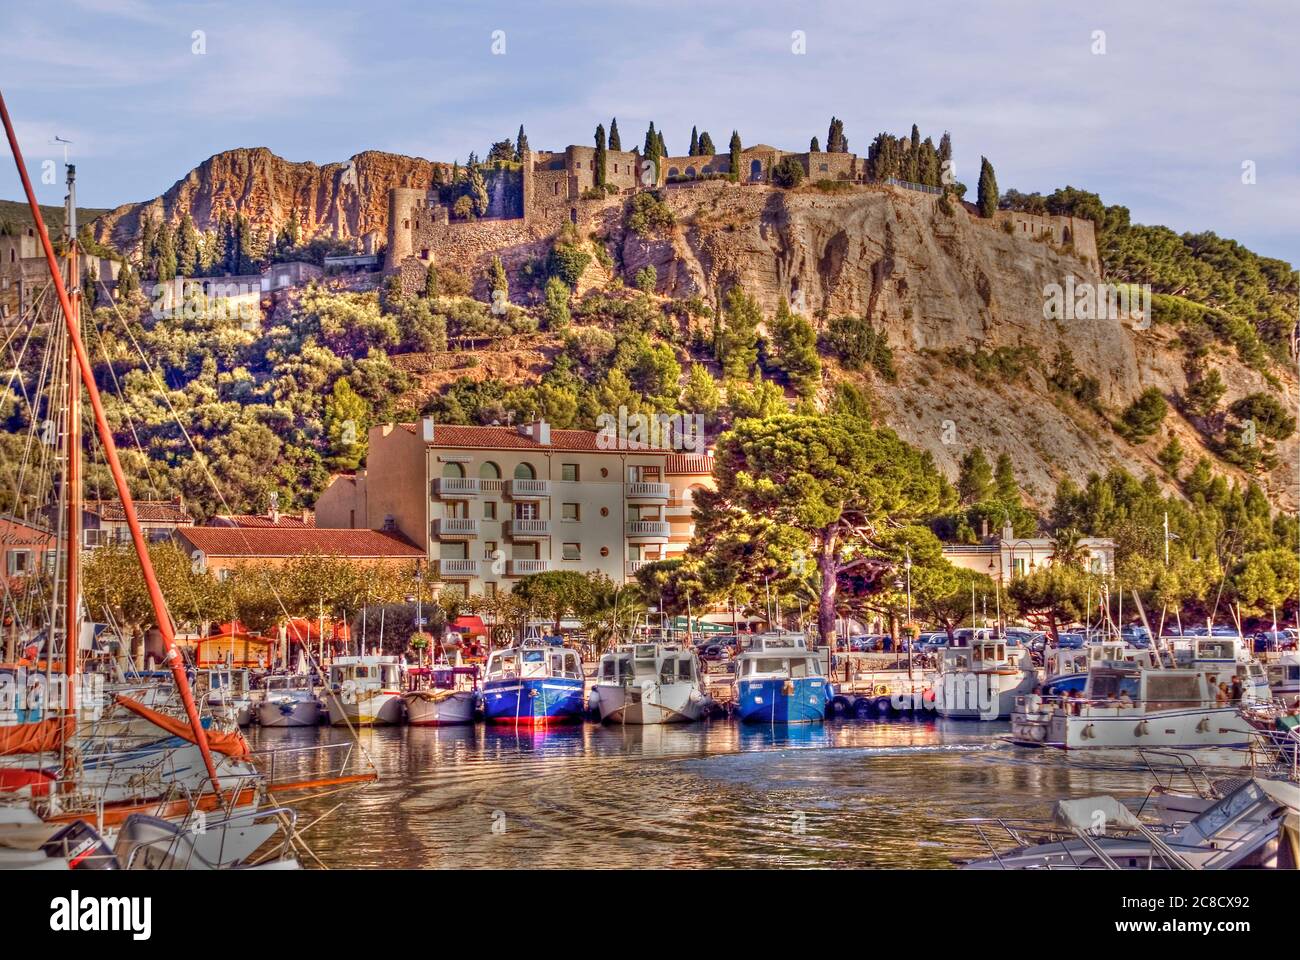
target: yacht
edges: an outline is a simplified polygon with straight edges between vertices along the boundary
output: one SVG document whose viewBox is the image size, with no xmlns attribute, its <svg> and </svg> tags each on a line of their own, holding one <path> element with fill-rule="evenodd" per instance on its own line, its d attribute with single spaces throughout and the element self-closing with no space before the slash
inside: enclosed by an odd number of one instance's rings
<svg viewBox="0 0 1300 960">
<path fill-rule="evenodd" d="M 601 721 L 630 724 L 653 724 L 694 721 L 704 717 L 713 704 L 703 684 L 699 661 L 694 651 L 679 644 L 647 642 L 622 645 L 603 656 L 600 662 L 597 682 L 589 698 L 589 706 L 598 709 Z"/>
<path fill-rule="evenodd" d="M 303 673 L 283 673 L 268 675 L 263 682 L 264 696 L 254 709 L 259 725 L 266 727 L 292 727 L 315 726 L 320 722 L 323 709 L 321 701 L 315 695 L 310 675 Z"/>
<path fill-rule="evenodd" d="M 340 656 L 331 663 L 325 698 L 330 723 L 336 726 L 348 724 L 362 726 L 396 724 L 402 721 L 402 689 L 405 666 L 399 656 Z"/>
<path fill-rule="evenodd" d="M 411 687 L 401 695 L 406 707 L 407 722 L 414 726 L 432 726 L 465 724 L 472 723 L 481 703 L 481 697 L 477 688 L 478 668 L 474 666 L 436 665 L 430 668 L 418 668 L 407 671 Z"/>
<path fill-rule="evenodd" d="M 1253 655 L 1250 642 L 1239 634 L 1224 632 L 1202 636 L 1161 638 L 1167 648 L 1172 650 L 1175 662 L 1180 666 L 1205 670 L 1214 684 L 1226 682 L 1230 685 L 1234 676 L 1239 678 L 1243 690 L 1242 699 L 1246 702 L 1270 700 L 1272 696 L 1265 667 Z"/>
<path fill-rule="evenodd" d="M 1295 653 L 1283 656 L 1276 662 L 1267 667 L 1271 693 L 1282 700 L 1288 705 L 1295 705 L 1300 698 L 1300 658 Z"/>
<path fill-rule="evenodd" d="M 483 709 L 487 722 L 537 724 L 579 721 L 583 715 L 585 680 L 579 655 L 575 650 L 542 642 L 526 641 L 518 645 L 493 651 L 487 659 L 483 685 Z"/>
<path fill-rule="evenodd" d="M 1008 718 L 1015 707 L 1017 697 L 1030 693 L 1038 683 L 1037 671 L 1027 650 L 1018 646 L 1010 650 L 1007 642 L 993 634 L 954 636 L 954 642 L 944 649 L 935 684 L 935 708 L 944 718 L 994 720 Z"/>
<path fill-rule="evenodd" d="M 215 718 L 233 722 L 240 726 L 248 726 L 252 719 L 252 698 L 250 692 L 248 668 L 220 667 L 201 668 L 196 679 L 199 695 L 205 696 L 209 709 Z"/>
<path fill-rule="evenodd" d="M 783 724 L 823 721 L 832 696 L 831 684 L 823 675 L 821 662 L 816 652 L 808 650 L 804 634 L 780 631 L 756 635 L 735 659 L 735 700 L 743 722 Z"/>
</svg>

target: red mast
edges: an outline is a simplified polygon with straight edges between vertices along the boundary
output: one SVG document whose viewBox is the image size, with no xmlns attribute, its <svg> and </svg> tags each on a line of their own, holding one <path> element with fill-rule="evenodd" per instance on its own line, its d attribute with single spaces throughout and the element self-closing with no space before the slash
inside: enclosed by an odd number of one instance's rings
<svg viewBox="0 0 1300 960">
<path fill-rule="evenodd" d="M 180 692 L 189 722 L 215 791 L 220 792 L 220 786 L 206 736 L 185 673 L 169 613 L 151 563 L 146 543 L 119 459 L 76 320 L 77 315 L 69 298 L 25 165 L 13 125 L 2 93 L 0 93 L 0 115 L 41 241 L 65 321 L 80 377 L 89 397 L 98 435 L 120 499 L 147 587 L 158 628 L 163 638 L 167 658 L 177 688 Z M 79 551 L 80 544 L 70 544 L 69 554 Z M 76 640 L 69 638 L 66 644 L 71 651 Z M 74 582 L 68 585 L 69 593 L 74 592 Z"/>
</svg>

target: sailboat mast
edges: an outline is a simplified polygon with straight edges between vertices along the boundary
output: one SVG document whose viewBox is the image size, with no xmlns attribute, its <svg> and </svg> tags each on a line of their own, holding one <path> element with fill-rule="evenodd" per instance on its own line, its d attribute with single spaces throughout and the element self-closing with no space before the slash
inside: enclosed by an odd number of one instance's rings
<svg viewBox="0 0 1300 960">
<path fill-rule="evenodd" d="M 0 116 L 42 245 L 68 331 L 71 349 L 76 358 L 81 380 L 88 394 L 98 436 L 119 497 L 141 568 L 173 677 L 214 790 L 219 793 L 220 786 L 205 731 L 202 726 L 187 678 L 167 606 L 153 568 L 144 536 L 118 455 L 114 441 L 74 314 L 26 167 L 9 112 L 2 93 L 0 93 Z"/>
<path fill-rule="evenodd" d="M 75 350 L 69 348 L 67 359 L 68 396 L 67 403 L 65 498 L 67 513 L 65 527 L 67 548 L 65 560 L 64 667 L 65 676 L 71 678 L 77 673 L 80 635 L 80 594 L 79 579 L 82 509 L 81 484 L 81 379 Z M 66 170 L 68 192 L 66 199 L 67 267 L 72 313 L 71 322 L 80 330 L 82 295 L 77 242 L 75 166 L 67 163 Z M 75 713 L 75 684 L 70 678 L 67 687 L 67 709 Z"/>
</svg>

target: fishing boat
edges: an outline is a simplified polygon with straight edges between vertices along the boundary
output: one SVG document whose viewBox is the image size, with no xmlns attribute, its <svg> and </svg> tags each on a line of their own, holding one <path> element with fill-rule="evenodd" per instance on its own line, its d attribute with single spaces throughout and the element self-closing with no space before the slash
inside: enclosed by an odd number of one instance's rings
<svg viewBox="0 0 1300 960">
<path fill-rule="evenodd" d="M 253 701 L 251 696 L 248 669 L 220 666 L 200 669 L 197 676 L 197 691 L 201 697 L 206 695 L 207 706 L 215 717 L 232 722 L 242 727 L 247 726 L 253 721 Z"/>
<path fill-rule="evenodd" d="M 1155 668 L 1138 662 L 1104 660 L 1090 666 L 1082 693 L 1072 696 L 1066 691 L 1055 697 L 1031 693 L 1019 696 L 1012 717 L 1011 740 L 1019 744 L 1052 747 L 1070 751 L 1103 751 L 1133 757 L 1147 749 L 1186 750 L 1209 748 L 1225 751 L 1225 762 L 1232 763 L 1230 752 L 1250 747 L 1253 727 L 1233 704 L 1220 702 L 1217 688 L 1203 669 Z"/>
<path fill-rule="evenodd" d="M 1220 626 L 1211 635 L 1186 637 L 1164 637 L 1161 642 L 1172 651 L 1174 660 L 1179 666 L 1206 671 L 1212 683 L 1232 683 L 1234 677 L 1238 678 L 1242 691 L 1243 702 L 1268 701 L 1272 696 L 1265 667 L 1253 656 L 1250 643 L 1238 633 L 1230 633 Z"/>
<path fill-rule="evenodd" d="M 953 719 L 975 719 L 989 721 L 1008 718 L 1015 707 L 1017 698 L 1032 691 L 1038 682 L 1037 670 L 1028 651 L 1022 648 L 1009 649 L 1006 641 L 991 634 L 954 638 L 954 642 L 944 649 L 934 688 L 936 709 L 940 716 Z"/>
<path fill-rule="evenodd" d="M 629 724 L 653 724 L 694 721 L 704 717 L 713 704 L 704 686 L 698 659 L 693 650 L 675 643 L 649 643 L 625 644 L 603 655 L 599 665 L 598 680 L 589 698 L 589 705 L 596 708 L 602 721 Z"/>
<path fill-rule="evenodd" d="M 492 723 L 547 724 L 579 721 L 583 714 L 585 680 L 579 656 L 574 649 L 552 646 L 530 638 L 519 645 L 493 651 L 488 657 L 483 681 L 483 709 L 486 720 Z"/>
<path fill-rule="evenodd" d="M 808 649 L 804 635 L 800 633 L 776 631 L 756 635 L 735 659 L 735 699 L 743 722 L 789 724 L 822 721 L 833 694 L 830 682 L 823 675 L 821 661 L 816 653 Z"/>
<path fill-rule="evenodd" d="M 325 700 L 331 724 L 337 726 L 346 725 L 363 726 L 396 724 L 402 721 L 402 690 L 405 666 L 399 656 L 342 656 L 334 659 L 329 670 L 329 683 Z"/>
<path fill-rule="evenodd" d="M 1287 654 L 1267 667 L 1271 693 L 1288 705 L 1296 705 L 1300 697 L 1300 658 L 1295 654 Z"/>
<path fill-rule="evenodd" d="M 410 688 L 402 694 L 408 724 L 415 726 L 455 725 L 473 723 L 482 699 L 477 688 L 478 666 L 437 665 L 432 667 L 410 669 L 407 673 Z"/>
<path fill-rule="evenodd" d="M 303 673 L 280 673 L 268 675 L 263 681 L 264 696 L 255 708 L 256 721 L 263 727 L 293 727 L 316 726 L 321 720 L 324 707 L 315 694 L 310 675 Z"/>
</svg>

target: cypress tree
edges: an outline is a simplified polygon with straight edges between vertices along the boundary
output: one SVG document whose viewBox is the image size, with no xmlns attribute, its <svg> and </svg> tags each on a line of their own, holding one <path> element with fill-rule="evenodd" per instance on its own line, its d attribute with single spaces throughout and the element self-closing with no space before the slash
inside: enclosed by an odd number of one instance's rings
<svg viewBox="0 0 1300 960">
<path fill-rule="evenodd" d="M 715 146 L 707 130 L 700 135 L 698 149 L 700 155 L 704 155 L 711 156 L 717 153 Z"/>
<path fill-rule="evenodd" d="M 595 133 L 594 178 L 595 186 L 602 187 L 606 184 L 607 176 L 607 157 L 605 129 L 602 124 L 598 124 Z"/>
<path fill-rule="evenodd" d="M 174 279 L 177 275 L 177 262 L 175 244 L 171 227 L 167 222 L 163 221 L 159 229 L 156 247 L 155 275 L 157 280 L 166 281 Z"/>
<path fill-rule="evenodd" d="M 127 301 L 133 298 L 140 288 L 137 278 L 129 263 L 123 263 L 118 276 L 117 287 L 117 299 Z"/>
<path fill-rule="evenodd" d="M 198 260 L 199 252 L 198 235 L 191 217 L 187 210 L 183 217 L 179 232 L 176 251 L 177 269 L 180 276 L 187 278 L 195 276 L 198 270 L 199 264 Z"/>
<path fill-rule="evenodd" d="M 911 148 L 914 152 L 918 150 L 920 145 L 920 138 L 918 125 L 914 123 L 912 126 L 911 135 Z"/>
<path fill-rule="evenodd" d="M 468 194 L 472 202 L 475 215 L 479 217 L 486 215 L 490 206 L 490 200 L 482 173 L 478 165 L 469 167 L 469 181 Z"/>
<path fill-rule="evenodd" d="M 157 230 L 155 222 L 151 214 L 145 214 L 141 222 L 141 252 L 140 256 L 141 264 L 147 275 L 152 269 L 152 265 L 156 256 L 156 250 Z"/>
<path fill-rule="evenodd" d="M 696 126 L 693 126 L 692 129 L 688 153 L 689 156 L 697 156 L 699 145 L 699 139 Z"/>
<path fill-rule="evenodd" d="M 809 152 L 814 153 L 821 152 L 819 141 L 817 137 L 813 136 L 810 141 Z"/>
<path fill-rule="evenodd" d="M 848 151 L 848 142 L 844 135 L 843 128 L 843 121 L 833 116 L 829 125 L 826 151 L 835 153 Z"/>
<path fill-rule="evenodd" d="M 981 216 L 991 219 L 997 209 L 999 196 L 994 170 L 987 158 L 981 156 L 981 167 L 978 184 L 977 203 Z"/>
<path fill-rule="evenodd" d="M 436 299 L 439 294 L 439 289 L 438 276 L 435 264 L 431 262 L 426 269 L 426 273 L 424 289 L 424 296 L 429 299 Z"/>
<path fill-rule="evenodd" d="M 642 154 L 647 159 L 653 156 L 658 146 L 658 139 L 653 120 L 651 121 L 647 130 L 644 140 Z"/>
<path fill-rule="evenodd" d="M 525 155 L 529 150 L 529 143 L 522 124 L 521 123 L 517 136 L 515 150 L 517 160 L 522 161 Z"/>
<path fill-rule="evenodd" d="M 951 136 L 949 132 L 945 131 L 941 138 L 938 150 L 940 162 L 951 160 L 952 156 Z"/>
<path fill-rule="evenodd" d="M 661 131 L 658 132 L 657 138 L 658 154 L 661 159 L 669 156 L 665 140 Z"/>
<path fill-rule="evenodd" d="M 729 149 L 730 171 L 729 176 L 733 182 L 739 182 L 740 178 L 740 170 L 742 146 L 741 140 L 737 131 L 733 130 L 730 140 Z"/>
<path fill-rule="evenodd" d="M 622 151 L 620 136 L 618 130 L 616 118 L 612 118 L 608 141 L 608 148 L 612 151 Z"/>
<path fill-rule="evenodd" d="M 492 264 L 492 271 L 490 287 L 494 302 L 498 299 L 508 302 L 509 294 L 508 278 L 502 262 L 499 256 L 494 256 Z"/>
</svg>

